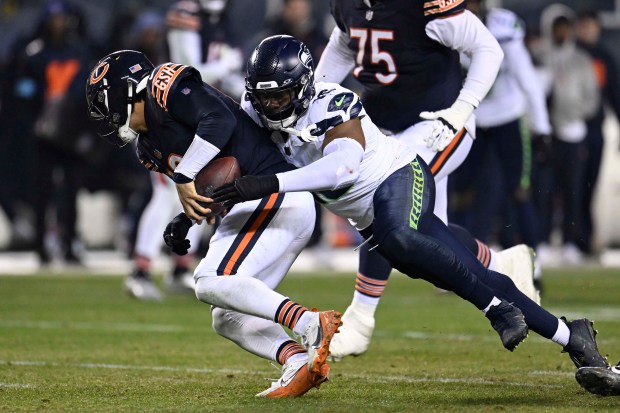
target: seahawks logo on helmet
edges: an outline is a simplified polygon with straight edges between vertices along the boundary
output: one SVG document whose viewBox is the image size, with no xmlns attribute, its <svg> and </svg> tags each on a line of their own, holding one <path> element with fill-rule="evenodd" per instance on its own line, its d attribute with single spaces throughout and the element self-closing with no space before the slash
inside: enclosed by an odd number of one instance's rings
<svg viewBox="0 0 620 413">
<path fill-rule="evenodd" d="M 300 61 L 306 68 L 311 70 L 312 68 L 312 57 L 308 49 L 304 44 L 300 49 L 299 54 L 298 56 Z"/>
</svg>

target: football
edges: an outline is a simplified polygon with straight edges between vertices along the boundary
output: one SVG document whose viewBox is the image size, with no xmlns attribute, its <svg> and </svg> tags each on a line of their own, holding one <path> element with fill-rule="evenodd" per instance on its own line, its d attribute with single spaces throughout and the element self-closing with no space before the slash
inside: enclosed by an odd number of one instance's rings
<svg viewBox="0 0 620 413">
<path fill-rule="evenodd" d="M 239 164 L 235 157 L 229 156 L 227 157 L 217 158 L 208 163 L 196 176 L 194 180 L 197 193 L 210 198 L 214 189 L 220 186 L 233 181 L 237 178 L 241 176 L 241 172 Z M 209 217 L 219 215 L 222 211 L 224 206 L 220 203 L 211 203 L 204 206 L 211 209 L 211 213 L 207 215 Z"/>
</svg>

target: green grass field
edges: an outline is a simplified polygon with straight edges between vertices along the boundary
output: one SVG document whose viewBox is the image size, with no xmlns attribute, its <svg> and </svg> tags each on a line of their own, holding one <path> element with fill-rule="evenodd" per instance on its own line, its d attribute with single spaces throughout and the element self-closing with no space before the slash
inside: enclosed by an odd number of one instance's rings
<svg viewBox="0 0 620 413">
<path fill-rule="evenodd" d="M 170 296 L 162 303 L 136 302 L 122 293 L 120 276 L 51 276 L 43 274 L 39 276 L 0 277 L 0 411 L 98 411 L 361 412 L 460 411 L 483 412 L 509 411 L 586 412 L 620 411 L 620 397 L 601 398 L 582 391 L 574 379 L 574 367 L 566 354 L 561 354 L 559 346 L 532 334 L 513 354 L 505 350 L 486 319 L 472 306 L 451 294 L 438 294 L 433 287 L 421 281 L 412 281 L 399 274 L 393 276 L 377 314 L 377 330 L 368 354 L 333 364 L 329 383 L 297 400 L 258 400 L 254 395 L 270 385 L 266 378 L 276 378 L 280 375 L 269 363 L 239 349 L 212 331 L 209 307 L 190 296 Z M 620 359 L 620 270 L 546 271 L 545 306 L 556 314 L 572 318 L 586 316 L 595 320 L 599 333 L 599 347 L 614 363 Z M 353 277 L 322 274 L 315 276 L 291 274 L 279 289 L 306 306 L 344 310 L 352 295 Z"/>
</svg>

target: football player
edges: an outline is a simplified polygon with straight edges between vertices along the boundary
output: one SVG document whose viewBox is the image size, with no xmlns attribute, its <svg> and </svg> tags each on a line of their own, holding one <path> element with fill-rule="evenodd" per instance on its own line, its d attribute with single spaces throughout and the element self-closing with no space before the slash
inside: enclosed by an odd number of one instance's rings
<svg viewBox="0 0 620 413">
<path fill-rule="evenodd" d="M 155 67 L 141 52 L 125 50 L 113 53 L 100 60 L 92 70 L 87 85 L 88 116 L 97 126 L 99 136 L 120 147 L 136 140 L 139 159 L 150 170 L 162 173 L 175 182 L 186 213 L 181 213 L 165 228 L 164 239 L 176 254 L 185 255 L 190 246 L 186 236 L 194 221 L 202 223 L 210 210 L 199 204 L 210 200 L 198 194 L 192 179 L 210 160 L 223 156 L 235 156 L 243 174 L 271 175 L 292 169 L 269 138 L 268 134 L 253 122 L 232 99 L 202 81 L 197 70 L 190 66 L 168 63 Z M 329 344 L 340 323 L 340 313 L 333 311 L 315 312 L 276 292 L 276 288 L 311 235 L 315 213 L 312 196 L 308 193 L 268 194 L 260 199 L 235 205 L 222 220 L 211 240 L 208 252 L 194 272 L 196 297 L 212 306 L 213 326 L 216 332 L 250 352 L 283 365 L 282 377 L 258 396 L 268 397 L 292 397 L 301 395 L 325 381 L 329 370 L 327 360 Z M 302 346 L 288 336 L 282 326 L 288 328 L 301 338 Z"/>
<path fill-rule="evenodd" d="M 511 351 L 526 338 L 529 329 L 561 345 L 577 367 L 587 366 L 608 367 L 607 361 L 598 352 L 592 323 L 586 319 L 567 321 L 551 314 L 522 293 L 507 276 L 485 268 L 434 213 L 435 187 L 431 170 L 416 152 L 403 142 L 383 134 L 368 116 L 357 94 L 334 83 L 314 82 L 312 57 L 304 44 L 289 36 L 271 36 L 257 46 L 248 63 L 246 82 L 247 93 L 241 104 L 256 122 L 273 131 L 271 137 L 287 160 L 299 169 L 270 175 L 256 176 L 247 175 L 216 189 L 212 197 L 215 202 L 233 203 L 263 198 L 266 194 L 311 191 L 333 213 L 349 219 L 372 247 L 377 249 L 394 267 L 412 278 L 422 278 L 438 287 L 450 290 L 474 305 L 485 314 L 500 337 L 505 348 Z"/>
<path fill-rule="evenodd" d="M 331 13 L 337 23 L 317 67 L 316 78 L 320 81 L 340 83 L 351 71 L 363 87 L 362 99 L 369 114 L 380 129 L 411 146 L 429 166 L 436 185 L 435 214 L 447 225 L 447 190 L 449 174 L 459 167 L 469 153 L 475 134 L 474 110 L 492 86 L 502 62 L 502 50 L 495 39 L 473 14 L 465 11 L 465 0 L 442 1 L 362 0 L 331 1 Z M 389 278 L 391 267 L 380 255 L 364 246 L 360 251 L 360 263 L 353 300 L 343 315 L 344 327 L 331 345 L 332 356 L 336 359 L 349 355 L 358 355 L 367 351 L 375 324 L 374 314 Z M 533 251 L 522 245 L 497 253 L 475 238 L 465 228 L 449 225 L 454 233 L 477 257 L 488 268 L 511 276 L 519 288 L 538 303 L 538 295 L 533 285 Z M 459 53 L 468 55 L 472 62 L 463 80 Z"/>
</svg>

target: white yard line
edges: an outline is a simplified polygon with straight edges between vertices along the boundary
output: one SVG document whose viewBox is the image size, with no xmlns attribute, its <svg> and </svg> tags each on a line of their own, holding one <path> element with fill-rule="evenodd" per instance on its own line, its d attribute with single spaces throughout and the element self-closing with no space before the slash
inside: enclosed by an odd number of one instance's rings
<svg viewBox="0 0 620 413">
<path fill-rule="evenodd" d="M 36 386 L 32 384 L 26 384 L 12 383 L 0 382 L 0 388 L 7 388 L 20 389 L 24 389 L 35 388 Z"/>
<path fill-rule="evenodd" d="M 96 363 L 63 363 L 40 361 L 17 360 L 13 361 L 7 360 L 0 360 L 0 365 L 13 366 L 70 367 L 74 368 L 95 369 L 128 370 L 138 370 L 193 373 L 206 374 L 229 374 L 250 375 L 273 376 L 274 371 L 256 370 L 224 369 L 220 368 L 196 368 L 186 367 L 164 366 L 131 365 Z M 350 374 L 344 373 L 339 375 L 334 380 L 342 378 L 347 379 L 355 379 L 364 380 L 373 383 L 444 383 L 494 385 L 505 386 L 547 388 L 560 388 L 565 387 L 562 385 L 544 384 L 534 382 L 520 382 L 498 381 L 488 380 L 476 378 L 455 378 L 441 377 L 437 378 L 415 377 L 411 377 L 400 375 L 362 374 Z"/>
</svg>

